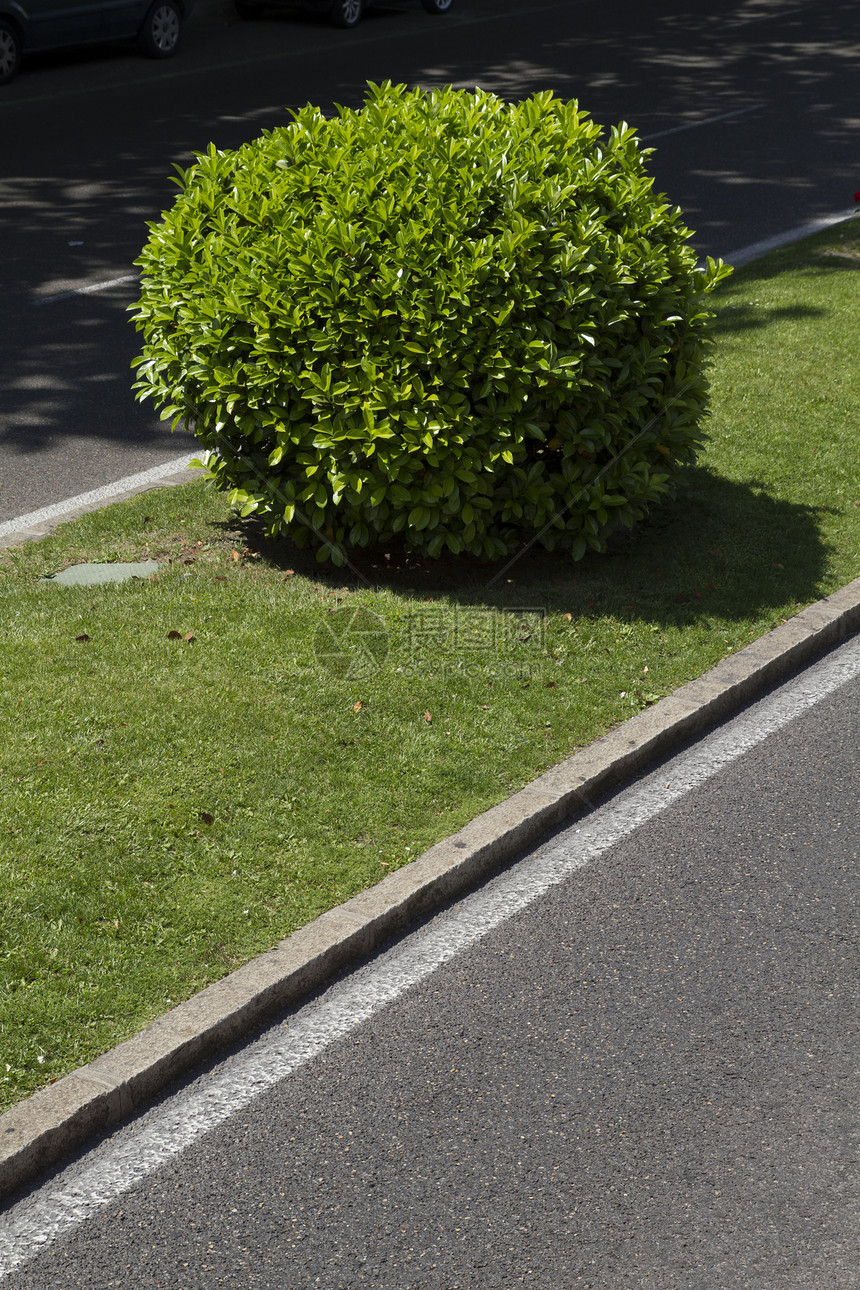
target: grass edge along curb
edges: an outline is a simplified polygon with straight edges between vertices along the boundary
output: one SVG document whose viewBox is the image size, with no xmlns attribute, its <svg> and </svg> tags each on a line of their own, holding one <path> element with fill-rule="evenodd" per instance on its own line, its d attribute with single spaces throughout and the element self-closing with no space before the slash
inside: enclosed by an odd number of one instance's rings
<svg viewBox="0 0 860 1290">
<path fill-rule="evenodd" d="M 369 953 L 383 941 L 511 861 L 540 838 L 590 805 L 591 799 L 635 773 L 685 739 L 734 714 L 754 697 L 860 630 L 860 582 L 860 578 L 815 603 L 544 774 L 380 882 L 315 919 L 266 952 L 169 1011 L 132 1038 L 34 1094 L 0 1116 L 0 1196 L 16 1190 L 65 1157 L 89 1137 L 120 1122 L 198 1062 L 253 1031 L 273 1015 L 329 981 L 338 970 Z"/>
</svg>

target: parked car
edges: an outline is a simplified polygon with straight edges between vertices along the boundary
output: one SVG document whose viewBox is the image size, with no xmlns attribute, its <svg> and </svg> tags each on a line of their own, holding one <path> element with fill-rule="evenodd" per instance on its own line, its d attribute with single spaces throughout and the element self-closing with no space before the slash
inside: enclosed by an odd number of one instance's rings
<svg viewBox="0 0 860 1290">
<path fill-rule="evenodd" d="M 192 0 L 0 0 L 0 85 L 9 82 L 17 72 L 24 53 L 126 38 L 136 38 L 142 53 L 153 58 L 167 58 L 176 53 L 180 43 L 183 24 L 191 9 Z"/>
<path fill-rule="evenodd" d="M 253 19 L 262 15 L 266 9 L 276 9 L 299 8 L 326 14 L 335 26 L 345 28 L 354 27 L 360 20 L 365 11 L 374 0 L 234 0 L 236 10 L 242 18 Z M 451 9 L 454 0 L 419 0 L 424 9 L 430 14 L 443 14 Z"/>
</svg>

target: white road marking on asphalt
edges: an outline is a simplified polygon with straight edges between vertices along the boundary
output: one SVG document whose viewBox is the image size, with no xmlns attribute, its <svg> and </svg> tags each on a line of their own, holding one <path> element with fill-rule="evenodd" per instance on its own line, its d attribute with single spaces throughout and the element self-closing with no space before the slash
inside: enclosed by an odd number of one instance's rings
<svg viewBox="0 0 860 1290">
<path fill-rule="evenodd" d="M 726 263 L 738 267 L 762 256 L 771 251 L 792 243 L 851 218 L 857 213 L 854 207 L 840 212 L 830 214 L 772 236 L 734 251 L 723 253 L 721 257 Z"/>
<path fill-rule="evenodd" d="M 37 298 L 33 301 L 33 305 L 43 305 L 56 302 L 77 296 L 104 291 L 116 286 L 139 281 L 139 274 L 135 273 L 100 282 L 71 289 L 52 295 Z"/>
<path fill-rule="evenodd" d="M 764 13 L 745 17 L 724 23 L 725 28 L 734 28 L 762 21 L 771 20 L 778 20 L 800 11 L 807 6 L 801 5 L 797 5 L 790 8 L 775 12 Z"/>
<path fill-rule="evenodd" d="M 641 142 L 645 143 L 681 132 L 713 124 L 746 114 L 760 109 L 764 104 L 757 103 L 750 106 L 680 125 L 641 137 Z"/>
<path fill-rule="evenodd" d="M 842 686 L 860 676 L 860 638 L 855 638 L 777 692 L 677 757 L 660 773 L 670 778 L 661 788 L 647 782 L 636 784 L 586 818 L 560 842 L 550 844 L 444 914 L 439 920 L 328 990 L 319 1001 L 302 1008 L 288 1022 L 228 1059 L 214 1072 L 138 1120 L 132 1133 L 122 1131 L 90 1153 L 89 1163 L 73 1166 L 9 1210 L 0 1233 L 0 1280 L 99 1211 L 253 1101 L 261 1093 L 286 1078 L 474 943 L 770 736 Z"/>
<path fill-rule="evenodd" d="M 28 529 L 58 518 L 84 507 L 93 506 L 101 502 L 107 503 L 123 494 L 159 480 L 187 467 L 197 454 L 185 454 L 144 471 L 125 477 L 86 493 L 0 523 L 0 537 Z"/>
</svg>

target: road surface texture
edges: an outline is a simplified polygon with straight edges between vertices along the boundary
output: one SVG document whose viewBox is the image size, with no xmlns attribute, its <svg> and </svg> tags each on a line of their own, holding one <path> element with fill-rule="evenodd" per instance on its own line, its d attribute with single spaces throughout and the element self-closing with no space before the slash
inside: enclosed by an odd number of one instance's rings
<svg viewBox="0 0 860 1290">
<path fill-rule="evenodd" d="M 367 80 L 481 86 L 513 99 L 547 88 L 580 102 L 600 123 L 630 122 L 657 150 L 652 162 L 658 188 L 683 207 L 702 253 L 723 254 L 850 206 L 857 183 L 857 86 L 860 81 L 860 9 L 855 0 L 685 0 L 580 2 L 575 0 L 459 0 L 449 15 L 433 19 L 413 0 L 380 4 L 353 32 L 337 32 L 315 17 L 273 15 L 257 23 L 240 23 L 227 0 L 198 0 L 180 56 L 168 63 L 148 63 L 124 45 L 33 57 L 15 84 L 0 89 L 1 172 L 0 177 L 0 353 L 0 523 L 74 497 L 192 450 L 190 435 L 172 436 L 150 405 L 133 402 L 130 367 L 138 342 L 126 311 L 136 294 L 133 262 L 146 237 L 146 224 L 173 200 L 172 169 L 209 144 L 231 148 L 284 120 L 284 107 L 358 105 Z"/>
<path fill-rule="evenodd" d="M 860 1285 L 860 1169 L 858 912 L 860 837 L 860 638 L 854 639 L 592 810 L 526 857 L 272 1026 L 253 1043 L 213 1065 L 22 1199 L 0 1220 L 0 1282 L 4 1290 L 210 1289 L 505 1290 L 525 1284 L 548 1290 L 849 1290 Z"/>
</svg>

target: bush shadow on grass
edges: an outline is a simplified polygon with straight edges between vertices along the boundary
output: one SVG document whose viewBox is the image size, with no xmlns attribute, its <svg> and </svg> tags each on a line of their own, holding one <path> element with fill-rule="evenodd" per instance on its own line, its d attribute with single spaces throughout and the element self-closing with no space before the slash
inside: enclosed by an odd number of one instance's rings
<svg viewBox="0 0 860 1290">
<path fill-rule="evenodd" d="M 822 594 L 828 550 L 819 530 L 823 509 L 774 498 L 759 481 L 734 482 L 700 466 L 684 473 L 677 497 L 655 509 L 650 518 L 631 533 L 618 534 L 605 555 L 590 554 L 576 564 L 564 555 L 531 548 L 508 560 L 487 564 L 460 557 L 428 561 L 402 548 L 351 551 L 349 567 L 317 563 L 315 550 L 265 536 L 262 524 L 253 518 L 230 525 L 260 559 L 279 569 L 290 569 L 327 587 L 358 591 L 364 588 L 388 589 L 407 599 L 439 598 L 461 605 L 514 609 L 526 606 L 579 617 L 609 617 L 683 628 L 712 618 L 726 621 L 754 619 L 778 609 L 805 604 Z"/>
<path fill-rule="evenodd" d="M 712 334 L 717 337 L 763 328 L 775 323 L 790 321 L 802 321 L 827 317 L 829 310 L 798 304 L 776 307 L 759 307 L 755 301 L 745 301 L 740 303 L 723 305 L 716 313 L 711 326 Z"/>
<path fill-rule="evenodd" d="M 860 220 L 846 222 L 837 229 L 827 229 L 799 244 L 793 243 L 735 270 L 713 301 L 715 315 L 712 324 L 712 334 L 717 338 L 764 328 L 770 325 L 783 322 L 801 322 L 829 317 L 832 310 L 803 302 L 762 305 L 754 299 L 736 300 L 739 293 L 746 295 L 755 291 L 757 285 L 771 282 L 789 272 L 809 275 L 817 281 L 841 273 L 860 270 Z"/>
</svg>

